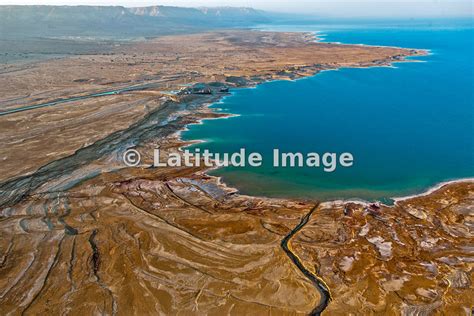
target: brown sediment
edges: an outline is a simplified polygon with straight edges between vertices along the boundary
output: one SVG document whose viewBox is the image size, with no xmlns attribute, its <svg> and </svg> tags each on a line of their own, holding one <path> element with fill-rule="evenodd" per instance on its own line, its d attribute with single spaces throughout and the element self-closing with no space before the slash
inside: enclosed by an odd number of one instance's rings
<svg viewBox="0 0 474 316">
<path fill-rule="evenodd" d="M 472 291 L 470 254 L 466 249 L 472 237 L 465 228 L 472 220 L 473 183 L 449 184 L 428 196 L 412 199 L 394 207 L 382 206 L 379 211 L 367 205 L 350 203 L 315 203 L 241 196 L 201 172 L 200 168 L 147 169 L 139 170 L 131 168 L 112 173 L 104 173 L 61 194 L 51 192 L 30 197 L 2 214 L 0 248 L 5 255 L 2 261 L 2 312 L 21 311 L 25 299 L 28 313 L 72 311 L 127 314 L 133 312 L 174 314 L 180 312 L 194 314 L 244 313 L 311 314 L 324 300 L 314 284 L 326 284 L 331 290 L 333 301 L 327 307 L 327 313 L 344 314 L 358 309 L 363 313 L 395 313 L 405 310 L 414 312 L 432 308 L 457 314 L 468 306 Z M 34 293 L 32 302 L 20 294 L 27 291 Z M 76 235 L 68 234 L 64 223 L 76 230 Z M 290 261 L 280 247 L 286 245 L 290 256 Z M 63 224 L 56 220 L 68 212 Z M 164 148 L 175 148 L 178 143 Z"/>
<path fill-rule="evenodd" d="M 379 209 L 368 204 L 342 203 L 323 203 L 315 213 L 315 218 L 306 225 L 294 242 L 296 250 L 305 254 L 306 264 L 320 266 L 319 270 L 332 290 L 334 301 L 328 307 L 327 312 L 337 314 L 357 309 L 361 314 L 374 313 L 396 314 L 439 313 L 458 314 L 469 313 L 471 302 L 466 298 L 473 294 L 472 283 L 472 249 L 469 245 L 472 240 L 474 182 L 468 180 L 464 182 L 447 184 L 428 195 L 416 197 L 399 202 L 394 206 L 381 205 Z M 452 282 L 454 278 L 459 283 L 453 289 Z"/>
<path fill-rule="evenodd" d="M 0 112 L 4 112 L 45 103 L 104 92 L 125 90 L 121 93 L 75 101 L 13 114 L 0 116 L 0 141 L 5 145 L 0 148 L 0 181 L 31 173 L 49 162 L 69 156 L 79 149 L 86 147 L 114 132 L 124 130 L 154 111 L 159 109 L 170 100 L 180 103 L 183 99 L 175 94 L 187 84 L 218 82 L 233 87 L 254 85 L 264 81 L 278 79 L 294 79 L 312 75 L 322 70 L 343 67 L 353 67 L 383 65 L 402 60 L 405 56 L 422 55 L 425 51 L 385 47 L 371 47 L 316 43 L 307 34 L 240 31 L 229 31 L 181 36 L 168 36 L 145 42 L 121 46 L 107 54 L 83 55 L 56 60 L 31 63 L 29 67 L 12 65 L 0 65 Z M 147 87 L 141 90 L 126 90 L 138 86 Z"/>
<path fill-rule="evenodd" d="M 325 281 L 321 278 L 314 272 L 310 271 L 304 264 L 292 248 L 290 241 L 308 222 L 311 216 L 317 207 L 316 205 L 305 215 L 303 217 L 298 225 L 290 231 L 290 233 L 282 240 L 281 245 L 283 249 L 290 259 L 307 278 L 315 285 L 318 290 L 320 294 L 320 298 L 319 302 L 315 308 L 310 312 L 310 315 L 320 315 L 327 307 L 329 303 L 332 299 L 330 290 Z"/>
<path fill-rule="evenodd" d="M 185 144 L 176 133 L 188 124 L 219 115 L 202 106 L 225 95 L 216 88 L 213 95 L 174 95 L 172 101 L 167 95 L 183 83 L 222 82 L 229 86 L 248 85 L 275 78 L 293 78 L 336 67 L 386 64 L 405 56 L 422 52 L 388 48 L 376 48 L 310 43 L 307 38 L 292 33 L 222 32 L 181 37 L 169 37 L 131 47 L 123 55 L 82 57 L 42 63 L 18 75 L 27 82 L 23 87 L 18 81 L 2 87 L 9 99 L 34 87 L 32 95 L 3 106 L 9 108 L 50 100 L 111 87 L 149 82 L 156 84 L 149 89 L 14 114 L 0 117 L 6 160 L 2 167 L 0 231 L 0 313 L 5 314 L 83 313 L 124 314 L 239 314 L 260 315 L 266 313 L 289 315 L 319 312 L 345 314 L 356 311 L 362 314 L 412 314 L 436 311 L 457 315 L 470 309 L 472 291 L 472 238 L 474 186 L 472 182 L 449 184 L 429 194 L 378 208 L 356 203 L 321 203 L 243 196 L 207 175 L 205 168 L 124 168 L 119 154 L 128 146 L 138 146 L 145 166 L 152 164 L 152 148 L 159 147 L 164 153 L 177 152 Z M 28 148 L 38 155 L 19 170 Z M 59 83 L 52 75 L 63 67 L 71 67 Z M 160 76 L 177 76 L 161 83 L 153 74 L 159 64 Z M 322 304 L 328 297 L 320 288 L 331 289 L 332 304 Z M 50 79 L 36 82 L 38 74 Z M 94 78 L 87 84 L 78 78 Z M 18 136 L 7 128 L 18 128 Z M 17 92 L 10 91 L 12 86 L 19 86 Z"/>
</svg>

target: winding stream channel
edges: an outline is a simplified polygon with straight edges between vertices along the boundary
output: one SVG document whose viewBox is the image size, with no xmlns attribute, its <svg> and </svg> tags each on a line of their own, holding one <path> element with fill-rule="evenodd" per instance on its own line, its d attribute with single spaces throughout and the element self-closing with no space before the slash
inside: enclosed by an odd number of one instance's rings
<svg viewBox="0 0 474 316">
<path fill-rule="evenodd" d="M 307 224 L 313 213 L 317 208 L 320 204 L 316 204 L 301 220 L 299 224 L 282 240 L 281 245 L 282 248 L 290 259 L 297 267 L 315 286 L 318 290 L 321 296 L 319 303 L 311 312 L 310 315 L 319 316 L 325 310 L 332 298 L 329 288 L 323 279 L 319 277 L 314 273 L 307 269 L 301 260 L 298 256 L 293 250 L 290 242 L 293 237 Z"/>
<path fill-rule="evenodd" d="M 167 101 L 159 108 L 151 112 L 143 118 L 125 130 L 117 131 L 87 147 L 77 150 L 74 154 L 47 164 L 31 174 L 23 175 L 0 183 L 0 207 L 9 207 L 14 205 L 46 183 L 62 177 L 68 177 L 75 171 L 104 156 L 111 155 L 119 157 L 121 152 L 127 148 L 149 140 L 167 136 L 182 128 L 185 124 L 184 117 L 190 114 L 176 115 L 184 110 L 193 110 L 199 108 L 202 104 L 212 102 L 219 98 L 219 95 L 198 95 L 192 101 L 182 102 Z M 281 241 L 281 247 L 292 262 L 318 290 L 321 297 L 317 306 L 311 311 L 309 315 L 319 315 L 325 310 L 332 298 L 329 288 L 322 278 L 318 277 L 315 273 L 306 268 L 299 257 L 292 249 L 291 240 L 308 222 L 318 205 L 317 203 L 301 220 L 299 224 Z M 50 102 L 20 107 L 0 112 L 0 116 L 31 110 L 43 107 L 53 106 L 74 101 L 116 94 L 124 92 L 150 88 L 150 84 L 133 86 L 81 96 L 58 99 Z M 85 174 L 78 179 L 67 181 L 58 190 L 63 191 L 96 174 Z M 169 119 L 175 115 L 174 119 Z"/>
</svg>

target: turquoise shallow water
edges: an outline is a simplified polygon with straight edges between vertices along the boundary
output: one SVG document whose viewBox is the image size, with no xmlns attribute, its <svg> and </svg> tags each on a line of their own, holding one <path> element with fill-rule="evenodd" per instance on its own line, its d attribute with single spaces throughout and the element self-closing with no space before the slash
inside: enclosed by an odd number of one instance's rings
<svg viewBox="0 0 474 316">
<path fill-rule="evenodd" d="M 216 152 L 233 152 L 243 147 L 264 154 L 264 166 L 257 168 L 225 168 L 212 172 L 245 194 L 284 197 L 293 197 L 323 199 L 354 198 L 373 200 L 418 193 L 442 181 L 474 176 L 474 150 L 473 45 L 474 33 L 472 27 L 447 24 L 415 26 L 339 25 L 265 26 L 270 29 L 320 31 L 326 41 L 431 49 L 432 55 L 416 59 L 424 62 L 397 63 L 395 68 L 345 69 L 324 72 L 312 77 L 291 82 L 279 81 L 262 84 L 256 88 L 233 90 L 232 95 L 212 106 L 240 115 L 224 120 L 210 120 L 201 125 L 194 125 L 182 136 L 187 139 L 202 139 L 207 141 L 196 146 Z M 351 152 L 355 158 L 354 167 L 347 169 L 339 168 L 333 173 L 325 173 L 321 169 L 307 168 L 272 168 L 271 152 L 273 148 L 295 152 Z"/>
</svg>

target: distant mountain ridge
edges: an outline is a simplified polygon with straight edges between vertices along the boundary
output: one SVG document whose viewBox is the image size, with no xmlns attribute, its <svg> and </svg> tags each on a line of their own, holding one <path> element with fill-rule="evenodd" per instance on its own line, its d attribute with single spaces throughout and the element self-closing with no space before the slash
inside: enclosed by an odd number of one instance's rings
<svg viewBox="0 0 474 316">
<path fill-rule="evenodd" d="M 252 8 L 240 7 L 209 7 L 189 8 L 157 5 L 157 6 L 138 7 L 124 8 L 133 14 L 142 16 L 165 17 L 182 17 L 186 14 L 190 17 L 205 17 L 203 16 L 212 17 L 224 17 L 249 18 L 256 17 L 261 18 L 263 11 L 256 10 Z"/>
<path fill-rule="evenodd" d="M 269 21 L 264 12 L 249 8 L 220 7 L 216 8 L 188 8 L 164 6 L 134 7 L 130 8 L 119 6 L 13 6 L 0 6 L 0 36 L 5 37 L 29 36 L 33 37 L 81 36 L 114 36 L 118 37 L 137 36 L 152 36 L 226 27 L 249 26 L 258 23 L 263 23 Z"/>
</svg>

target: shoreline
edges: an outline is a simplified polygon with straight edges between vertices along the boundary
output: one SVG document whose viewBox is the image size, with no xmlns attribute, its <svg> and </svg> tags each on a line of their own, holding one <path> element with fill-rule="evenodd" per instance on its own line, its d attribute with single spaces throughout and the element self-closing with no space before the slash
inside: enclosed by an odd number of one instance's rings
<svg viewBox="0 0 474 316">
<path fill-rule="evenodd" d="M 419 56 L 425 56 L 428 51 L 421 49 L 412 49 L 400 48 L 405 51 L 400 55 L 393 55 L 381 60 L 375 60 L 364 62 L 354 62 L 351 66 L 350 64 L 339 67 L 336 65 L 323 64 L 320 69 L 312 65 L 307 65 L 289 72 L 285 75 L 270 75 L 255 79 L 244 77 L 240 77 L 246 82 L 242 85 L 230 84 L 230 89 L 256 89 L 259 85 L 269 83 L 281 81 L 289 81 L 293 82 L 314 77 L 323 72 L 330 71 L 337 71 L 341 69 L 365 69 L 381 67 L 393 67 L 393 63 L 406 62 L 414 62 L 414 60 L 409 60 L 408 58 Z M 189 130 L 187 125 L 197 125 L 204 124 L 204 120 L 225 119 L 240 116 L 239 114 L 220 112 L 221 108 L 210 108 L 213 106 L 222 103 L 225 98 L 232 95 L 232 91 L 222 94 L 214 95 L 211 101 L 206 100 L 201 104 L 196 107 L 197 113 L 189 113 L 194 121 L 183 126 L 183 128 L 179 128 L 173 133 L 180 141 L 188 143 L 184 148 L 199 143 L 203 143 L 207 141 L 198 139 L 186 141 L 182 139 L 182 133 Z M 290 32 L 306 35 L 306 40 L 310 42 L 318 42 L 316 36 L 310 32 Z M 200 118 L 192 117 L 196 114 L 206 114 L 206 112 L 219 116 L 212 116 Z M 381 46 L 363 45 L 366 47 L 396 48 L 388 46 Z M 296 199 L 291 197 L 276 197 L 281 200 L 288 199 Z M 350 44 L 337 44 L 343 46 L 358 46 Z M 261 198 L 271 198 L 269 197 L 261 196 Z M 238 188 L 232 188 L 238 192 Z M 7 179 L 7 181 L 12 180 L 15 178 Z M 193 86 L 201 83 L 197 82 Z M 225 181 L 221 180 L 222 184 Z M 298 71 L 301 69 L 303 72 Z"/>
<path fill-rule="evenodd" d="M 424 61 L 411 60 L 407 58 L 432 55 L 432 51 L 428 49 L 418 49 L 390 46 L 378 46 L 362 44 L 337 44 L 340 45 L 357 45 L 367 47 L 386 47 L 404 49 L 418 52 L 418 55 L 407 56 L 403 56 L 403 59 L 394 61 L 388 60 L 382 62 L 387 64 L 377 65 L 346 66 L 335 68 L 321 69 L 311 75 L 290 79 L 267 79 L 260 82 L 249 82 L 247 86 L 241 86 L 231 87 L 231 89 L 254 89 L 263 84 L 288 81 L 294 82 L 300 80 L 308 79 L 316 76 L 321 73 L 329 71 L 338 71 L 342 69 L 355 69 L 386 68 L 398 68 L 393 65 L 397 63 L 414 62 L 426 62 Z M 228 119 L 241 116 L 241 114 L 237 114 L 224 112 L 219 112 L 223 108 L 211 108 L 215 105 L 222 104 L 225 99 L 233 94 L 231 90 L 227 94 L 223 95 L 215 101 L 208 103 L 202 104 L 200 110 L 208 111 L 213 114 L 218 114 L 223 116 L 196 119 L 196 122 L 189 123 L 185 125 L 174 134 L 178 140 L 188 144 L 178 147 L 179 151 L 194 145 L 208 142 L 208 140 L 202 139 L 194 139 L 186 140 L 181 137 L 183 133 L 189 131 L 188 126 L 197 125 L 202 125 L 208 120 Z M 212 167 L 199 172 L 210 178 L 215 178 L 217 185 L 228 191 L 244 196 L 255 198 L 283 200 L 315 201 L 317 199 L 305 198 L 283 197 L 273 197 L 245 194 L 241 194 L 238 188 L 227 185 L 222 176 L 214 176 L 207 173 L 224 167 Z M 393 205 L 397 205 L 397 202 L 429 195 L 447 185 L 456 183 L 473 182 L 474 178 L 462 178 L 440 182 L 427 187 L 420 193 L 403 196 L 394 196 L 387 198 L 394 201 Z M 373 203 L 361 198 L 349 198 L 347 199 L 321 200 L 321 205 L 331 204 L 335 205 L 352 203 L 366 206 Z M 298 33 L 313 35 L 316 42 L 325 43 L 318 41 L 317 35 L 307 31 L 303 31 Z M 375 202 L 385 206 L 390 206 L 377 199 Z M 332 41 L 327 44 L 334 44 Z"/>
<path fill-rule="evenodd" d="M 395 201 L 395 205 L 399 202 L 409 200 L 420 197 L 424 197 L 429 195 L 439 190 L 448 185 L 462 183 L 469 183 L 474 182 L 474 178 L 470 177 L 468 178 L 463 178 L 445 181 L 440 182 L 428 188 L 424 192 L 416 194 L 405 196 L 398 197 L 394 197 L 390 198 Z"/>
<path fill-rule="evenodd" d="M 467 183 L 474 182 L 474 177 L 469 177 L 465 178 L 462 178 L 437 182 L 432 185 L 425 188 L 421 192 L 404 196 L 392 196 L 388 198 L 394 201 L 393 205 L 386 204 L 377 199 L 375 203 L 389 207 L 395 205 L 399 202 L 421 197 L 427 196 L 439 190 L 447 185 L 462 183 Z M 306 198 L 284 197 L 270 197 L 262 195 L 257 195 L 241 194 L 239 189 L 227 184 L 222 176 L 218 176 L 210 175 L 208 172 L 221 169 L 226 167 L 211 167 L 198 172 L 199 173 L 216 180 L 216 184 L 224 190 L 230 192 L 236 193 L 244 197 L 259 198 L 263 199 L 280 200 L 309 201 L 313 202 L 318 199 Z M 205 120 L 212 120 L 227 119 L 241 116 L 240 114 L 224 113 L 218 113 L 224 115 L 221 117 L 213 117 L 197 119 L 197 122 L 187 123 L 183 128 L 178 130 L 174 134 L 178 141 L 186 143 L 186 145 L 177 147 L 180 152 L 185 148 L 198 144 L 206 143 L 209 140 L 201 139 L 186 140 L 182 138 L 182 133 L 189 131 L 188 126 L 195 125 L 203 125 Z M 352 198 L 344 199 L 339 198 L 339 199 L 320 200 L 322 206 L 329 205 L 342 205 L 350 203 L 366 206 L 374 203 L 361 198 Z M 220 100 L 215 102 L 203 105 L 204 110 L 208 110 L 212 113 L 217 113 L 213 110 L 220 110 L 218 109 L 212 109 L 211 106 L 215 104 L 219 104 Z M 310 77 L 296 78 L 296 80 L 308 78 Z M 256 89 L 256 86 L 251 87 Z M 247 87 L 240 87 L 245 89 Z"/>
<path fill-rule="evenodd" d="M 422 51 L 427 54 L 421 56 L 429 56 L 434 54 L 432 49 L 422 49 L 410 47 L 393 46 L 364 44 L 365 43 L 347 43 L 336 41 L 326 41 L 327 34 L 322 31 L 315 31 L 307 30 L 295 31 L 297 30 L 289 31 L 279 30 L 260 28 L 253 28 L 250 30 L 258 31 L 281 32 L 300 33 L 313 38 L 310 42 L 326 44 L 332 44 L 344 46 L 355 46 L 373 48 L 387 48 L 400 49 L 412 51 L 418 51 L 418 52 Z M 409 58 L 413 56 L 405 56 L 405 58 Z"/>
<path fill-rule="evenodd" d="M 449 185 L 468 183 L 474 183 L 474 178 L 464 178 L 440 182 L 426 188 L 420 193 L 398 197 L 391 197 L 389 198 L 395 202 L 391 205 L 385 204 L 378 200 L 372 202 L 362 199 L 356 198 L 325 200 L 320 200 L 308 198 L 280 197 L 271 197 L 260 195 L 241 194 L 239 189 L 235 187 L 227 185 L 222 176 L 216 176 L 208 174 L 207 172 L 222 169 L 219 167 L 212 167 L 199 172 L 197 173 L 204 175 L 209 178 L 215 179 L 217 185 L 224 190 L 230 192 L 239 194 L 239 196 L 253 198 L 271 200 L 282 201 L 286 200 L 308 202 L 314 202 L 319 201 L 321 206 L 341 206 L 347 204 L 357 204 L 365 207 L 375 203 L 387 207 L 391 207 L 396 206 L 398 202 L 406 201 L 420 197 L 426 197 Z"/>
<path fill-rule="evenodd" d="M 356 199 L 318 202 L 314 199 L 254 196 L 259 190 L 250 186 L 247 195 L 228 183 L 226 176 L 213 176 L 217 167 L 196 166 L 154 167 L 154 149 L 183 156 L 183 149 L 194 144 L 219 140 L 220 132 L 202 133 L 202 140 L 184 141 L 184 132 L 215 119 L 230 119 L 240 108 L 226 107 L 226 97 L 240 92 L 236 88 L 256 89 L 261 84 L 287 78 L 306 79 L 328 70 L 339 70 L 336 66 L 345 61 L 344 67 L 361 64 L 363 68 L 380 67 L 418 52 L 388 50 L 384 55 L 376 54 L 352 62 L 339 58 L 339 63 L 305 64 L 254 77 L 243 71 L 238 76 L 200 77 L 193 80 L 194 84 L 184 87 L 175 82 L 180 92 L 171 97 L 163 84 L 148 91 L 120 97 L 120 102 L 136 96 L 138 104 L 147 104 L 146 113 L 122 129 L 116 130 L 63 158 L 57 158 L 28 175 L 0 184 L 0 205 L 5 200 L 1 229 L 5 237 L 1 246 L 7 250 L 6 267 L 4 279 L 20 280 L 14 291 L 7 293 L 0 301 L 13 312 L 42 313 L 46 310 L 58 313 L 76 308 L 94 312 L 94 305 L 109 313 L 183 313 L 228 313 L 232 311 L 266 313 L 346 314 L 349 309 L 368 314 L 380 309 L 424 310 L 425 297 L 419 296 L 412 285 L 418 285 L 444 295 L 435 297 L 436 302 L 469 306 L 468 290 L 447 291 L 459 273 L 469 273 L 468 267 L 448 267 L 446 260 L 466 260 L 469 232 L 459 228 L 459 224 L 469 225 L 470 217 L 458 215 L 470 210 L 474 183 L 453 185 L 426 197 L 388 206 Z M 122 153 L 133 148 L 142 154 L 143 159 L 137 167 L 126 166 Z M 393 286 L 407 281 L 413 275 L 414 281 L 402 291 Z M 424 265 L 425 261 L 442 273 L 434 275 Z M 205 94 L 195 89 L 199 83 L 209 87 Z M 352 190 L 353 196 L 364 196 L 364 191 Z M 411 261 L 409 265 L 387 264 L 403 262 L 408 257 Z M 17 293 L 33 293 L 35 297 L 21 297 Z M 261 186 L 270 188 L 268 179 L 263 179 Z M 160 96 L 158 104 L 147 102 Z M 237 122 L 220 122 L 228 127 Z M 294 193 L 303 192 L 305 188 L 295 188 Z M 430 281 L 417 282 L 422 276 Z M 439 248 L 450 249 L 449 255 Z M 32 259 L 24 253 L 35 253 Z M 283 183 L 282 190 L 291 187 Z M 385 293 L 382 297 L 370 293 Z"/>
</svg>

